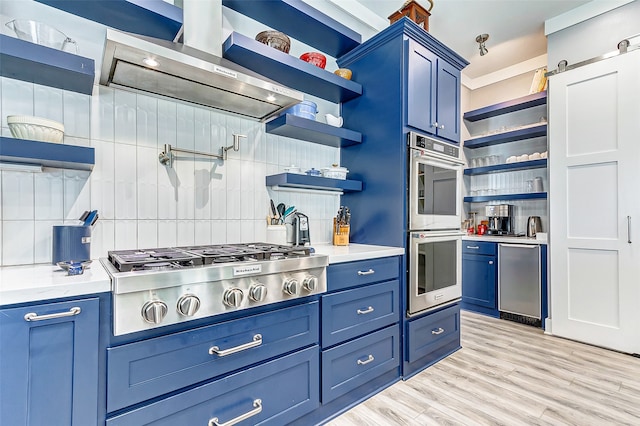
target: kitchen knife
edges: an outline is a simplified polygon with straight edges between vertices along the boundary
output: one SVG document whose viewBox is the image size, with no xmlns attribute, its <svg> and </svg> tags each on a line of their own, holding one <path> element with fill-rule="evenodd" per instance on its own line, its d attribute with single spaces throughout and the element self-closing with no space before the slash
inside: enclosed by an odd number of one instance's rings
<svg viewBox="0 0 640 426">
<path fill-rule="evenodd" d="M 95 222 L 97 220 L 97 216 L 98 210 L 94 210 L 90 212 L 87 212 L 88 214 L 82 216 L 81 220 L 83 220 L 83 226 L 92 226 Z"/>
<path fill-rule="evenodd" d="M 277 214 L 275 205 L 272 199 L 270 199 L 270 203 L 271 213 L 274 218 Z"/>
</svg>

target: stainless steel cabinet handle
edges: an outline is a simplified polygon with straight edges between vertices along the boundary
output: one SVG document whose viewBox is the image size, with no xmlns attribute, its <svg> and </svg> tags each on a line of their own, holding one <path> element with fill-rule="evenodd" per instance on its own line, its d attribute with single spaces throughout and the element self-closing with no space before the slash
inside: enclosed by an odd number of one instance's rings
<svg viewBox="0 0 640 426">
<path fill-rule="evenodd" d="M 358 309 L 357 312 L 357 314 L 365 314 L 372 313 L 374 310 L 375 309 L 371 306 L 370 306 L 365 310 Z"/>
<path fill-rule="evenodd" d="M 262 403 L 261 399 L 255 399 L 253 402 L 254 409 L 248 412 L 228 421 L 224 423 L 219 423 L 218 417 L 211 418 L 209 421 L 208 426 L 232 426 L 238 423 L 258 414 L 262 411 Z"/>
<path fill-rule="evenodd" d="M 81 307 L 72 307 L 69 311 L 51 314 L 43 315 L 39 315 L 33 312 L 25 314 L 23 318 L 27 321 L 39 321 L 60 318 L 78 315 L 81 311 Z"/>
<path fill-rule="evenodd" d="M 220 357 L 229 355 L 248 349 L 262 345 L 262 338 L 261 334 L 257 334 L 253 336 L 253 341 L 246 343 L 240 345 L 232 348 L 222 350 L 217 346 L 212 346 L 209 350 L 209 355 L 216 355 Z"/>
<path fill-rule="evenodd" d="M 442 334 L 445 330 L 442 328 L 440 326 L 437 330 L 433 330 L 430 332 L 434 335 L 437 335 Z"/>
<path fill-rule="evenodd" d="M 357 274 L 361 276 L 374 274 L 376 272 L 372 269 L 367 270 L 369 271 L 358 271 Z"/>
<path fill-rule="evenodd" d="M 436 128 L 440 127 L 439 126 L 437 122 L 433 122 L 431 126 Z"/>
<path fill-rule="evenodd" d="M 627 216 L 628 239 L 628 243 L 630 244 L 632 243 L 631 238 L 631 216 Z"/>
<path fill-rule="evenodd" d="M 467 249 L 472 249 L 476 250 L 479 249 L 479 246 L 466 246 Z"/>
<path fill-rule="evenodd" d="M 373 355 L 369 354 L 366 360 L 363 361 L 363 360 L 358 359 L 357 362 L 358 365 L 365 365 L 369 363 L 374 361 L 374 359 Z"/>
<path fill-rule="evenodd" d="M 487 262 L 490 264 L 488 265 L 493 265 L 494 262 L 492 261 Z"/>
<path fill-rule="evenodd" d="M 443 124 L 438 127 L 441 129 L 445 129 L 445 125 Z"/>
</svg>

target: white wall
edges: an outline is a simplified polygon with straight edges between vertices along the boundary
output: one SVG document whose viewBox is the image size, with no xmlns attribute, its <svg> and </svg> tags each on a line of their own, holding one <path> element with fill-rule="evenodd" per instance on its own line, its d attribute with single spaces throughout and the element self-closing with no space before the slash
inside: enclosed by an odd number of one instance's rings
<svg viewBox="0 0 640 426">
<path fill-rule="evenodd" d="M 47 169 L 41 174 L 0 171 L 0 266 L 51 262 L 52 225 L 79 224 L 78 218 L 86 210 L 98 209 L 100 218 L 94 230 L 91 251 L 92 258 L 106 256 L 107 250 L 232 242 L 265 241 L 269 199 L 295 206 L 310 217 L 312 243 L 329 242 L 331 237 L 331 220 L 339 206 L 339 195 L 325 193 L 275 192 L 265 186 L 265 176 L 282 172 L 284 167 L 293 164 L 301 166 L 303 170 L 339 163 L 339 149 L 267 134 L 263 124 L 198 106 L 95 85 L 91 96 L 33 84 L 7 78 L 0 78 L 0 110 L 2 136 L 10 136 L 5 116 L 17 114 L 41 116 L 63 122 L 65 129 L 64 143 L 95 147 L 96 164 L 92 172 Z M 3 33 L 8 33 L 3 23 L 17 17 L 36 19 L 57 27 L 78 41 L 79 55 L 94 58 L 99 74 L 104 36 L 104 27 L 32 1 L 3 1 L 0 10 Z M 230 151 L 227 162 L 195 159 L 183 154 L 171 170 L 159 164 L 157 156 L 166 142 L 178 147 L 217 153 L 220 147 L 231 145 L 233 133 L 248 134 L 248 140 L 241 140 L 239 152 Z M 326 112 L 339 106 L 331 104 L 324 107 Z"/>
</svg>

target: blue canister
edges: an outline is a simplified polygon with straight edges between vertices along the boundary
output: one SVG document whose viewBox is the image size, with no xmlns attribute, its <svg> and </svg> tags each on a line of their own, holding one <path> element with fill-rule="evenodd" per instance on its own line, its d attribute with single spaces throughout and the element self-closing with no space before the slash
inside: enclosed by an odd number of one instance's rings
<svg viewBox="0 0 640 426">
<path fill-rule="evenodd" d="M 91 227 L 87 226 L 63 225 L 58 226 L 53 226 L 52 264 L 56 264 L 59 262 L 82 262 L 90 259 Z"/>
<path fill-rule="evenodd" d="M 312 120 L 316 119 L 317 108 L 317 104 L 313 102 L 309 101 L 304 101 L 291 107 L 281 113 L 284 114 L 290 114 L 304 118 Z"/>
</svg>

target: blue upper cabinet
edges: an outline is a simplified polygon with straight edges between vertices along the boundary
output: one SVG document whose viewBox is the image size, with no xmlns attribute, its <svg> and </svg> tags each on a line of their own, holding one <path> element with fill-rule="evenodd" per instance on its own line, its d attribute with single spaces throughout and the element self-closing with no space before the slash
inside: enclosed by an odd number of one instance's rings
<svg viewBox="0 0 640 426">
<path fill-rule="evenodd" d="M 182 9 L 162 0 L 37 0 L 39 2 L 70 13 L 120 30 L 147 36 L 168 40 L 173 40 L 178 33 L 183 23 Z"/>
<path fill-rule="evenodd" d="M 95 72 L 94 60 L 59 50 L 43 46 L 9 36 L 0 34 L 0 75 L 5 77 L 90 95 L 92 91 Z"/>
<path fill-rule="evenodd" d="M 255 20 L 280 31 L 333 57 L 341 56 L 361 44 L 361 35 L 305 3 L 299 0 L 222 0 L 223 5 Z"/>
<path fill-rule="evenodd" d="M 406 83 L 407 125 L 427 133 L 438 136 L 456 143 L 460 143 L 460 70 L 440 58 L 426 47 L 413 39 L 407 39 L 406 44 L 407 52 Z"/>
</svg>

